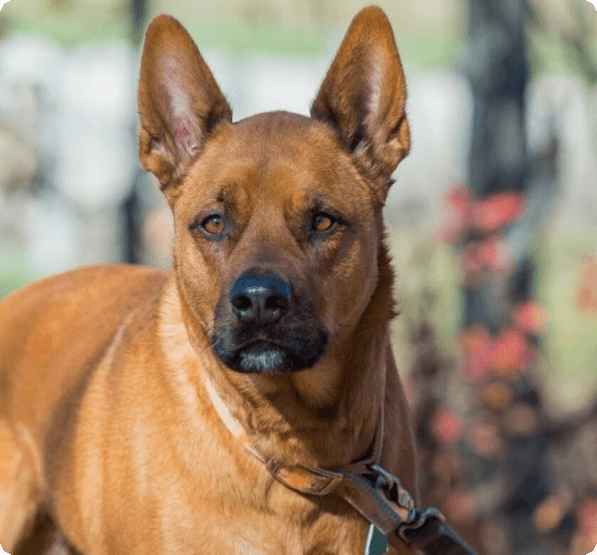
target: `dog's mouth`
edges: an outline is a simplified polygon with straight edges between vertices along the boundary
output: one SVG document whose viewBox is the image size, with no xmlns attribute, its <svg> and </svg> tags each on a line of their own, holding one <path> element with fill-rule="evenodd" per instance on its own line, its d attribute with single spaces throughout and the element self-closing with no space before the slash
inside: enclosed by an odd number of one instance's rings
<svg viewBox="0 0 597 555">
<path fill-rule="evenodd" d="M 264 373 L 280 371 L 288 368 L 288 362 L 293 358 L 283 347 L 267 341 L 257 341 L 239 348 L 234 351 L 231 356 L 227 357 L 226 364 L 232 369 L 243 372 L 259 372 Z"/>
<path fill-rule="evenodd" d="M 247 272 L 235 282 L 229 293 L 223 295 L 215 310 L 212 332 L 210 338 L 213 350 L 220 360 L 230 369 L 245 373 L 284 373 L 298 371 L 313 367 L 322 356 L 328 342 L 328 331 L 317 316 L 313 303 L 300 296 L 292 286 L 272 272 L 264 277 L 256 271 L 252 273 Z"/>
<path fill-rule="evenodd" d="M 327 343 L 327 334 L 323 329 L 319 329 L 315 334 L 307 338 L 303 338 L 299 341 L 289 341 L 284 344 L 269 340 L 257 340 L 234 346 L 224 335 L 214 334 L 212 338 L 212 347 L 219 358 L 229 369 L 244 373 L 281 373 L 292 372 L 310 368 L 321 358 Z"/>
</svg>

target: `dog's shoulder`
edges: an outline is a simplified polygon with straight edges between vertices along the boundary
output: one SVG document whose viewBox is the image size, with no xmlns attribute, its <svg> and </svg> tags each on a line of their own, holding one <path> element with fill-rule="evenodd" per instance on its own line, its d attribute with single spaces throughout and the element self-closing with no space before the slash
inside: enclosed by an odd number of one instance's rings
<svg viewBox="0 0 597 555">
<path fill-rule="evenodd" d="M 107 344 L 127 315 L 139 306 L 154 303 L 168 278 L 166 273 L 146 268 L 124 265 L 102 265 L 71 271 L 45 278 L 8 295 L 0 305 L 0 404 L 9 412 L 11 406 L 28 407 L 30 398 L 36 398 L 33 391 L 48 391 L 44 397 L 50 405 L 53 394 L 67 382 L 76 379 L 75 374 L 97 355 L 97 349 Z"/>
</svg>

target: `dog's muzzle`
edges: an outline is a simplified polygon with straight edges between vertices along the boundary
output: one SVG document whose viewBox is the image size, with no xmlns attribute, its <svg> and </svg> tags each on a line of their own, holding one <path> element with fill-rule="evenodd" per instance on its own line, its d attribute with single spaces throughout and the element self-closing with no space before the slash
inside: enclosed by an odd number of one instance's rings
<svg viewBox="0 0 597 555">
<path fill-rule="evenodd" d="M 230 368 L 242 372 L 254 372 L 267 373 L 295 371 L 312 367 L 323 354 L 328 338 L 327 332 L 317 317 L 313 303 L 299 297 L 288 282 L 273 272 L 264 273 L 258 270 L 245 273 L 234 282 L 227 294 L 221 299 L 216 310 L 214 330 L 211 339 L 214 350 L 223 363 Z"/>
</svg>

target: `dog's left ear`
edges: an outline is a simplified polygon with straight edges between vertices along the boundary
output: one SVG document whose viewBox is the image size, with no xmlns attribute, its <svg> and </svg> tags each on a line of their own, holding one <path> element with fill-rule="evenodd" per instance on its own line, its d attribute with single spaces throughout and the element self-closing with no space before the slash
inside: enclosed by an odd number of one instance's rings
<svg viewBox="0 0 597 555">
<path fill-rule="evenodd" d="M 403 71 L 391 26 L 384 12 L 379 7 L 371 6 L 360 11 L 353 20 L 331 66 L 311 107 L 311 116 L 334 127 L 345 147 L 354 154 L 363 169 L 382 184 L 381 196 L 384 200 L 391 181 L 391 175 L 399 163 L 408 153 L 410 146 L 410 132 L 405 112 L 406 90 Z"/>
</svg>

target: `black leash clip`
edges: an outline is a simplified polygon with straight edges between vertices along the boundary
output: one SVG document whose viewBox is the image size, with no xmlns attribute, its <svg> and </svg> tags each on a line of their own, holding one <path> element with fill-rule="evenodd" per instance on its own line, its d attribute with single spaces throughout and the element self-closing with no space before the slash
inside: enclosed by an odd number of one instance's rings
<svg viewBox="0 0 597 555">
<path fill-rule="evenodd" d="M 453 528 L 446 523 L 445 518 L 437 508 L 429 508 L 423 511 L 412 509 L 409 513 L 408 521 L 398 527 L 396 534 L 408 543 L 413 545 L 427 555 L 477 555 L 475 551 L 470 547 L 466 543 Z"/>
<path fill-rule="evenodd" d="M 414 502 L 408 491 L 400 485 L 400 479 L 376 463 L 369 464 L 369 469 L 376 474 L 375 488 L 384 492 L 385 497 L 401 508 L 409 510 L 414 509 Z"/>
<path fill-rule="evenodd" d="M 375 489 L 383 494 L 383 496 L 395 506 L 408 511 L 406 518 L 403 517 L 393 532 L 404 541 L 416 547 L 426 555 L 477 555 L 475 551 L 469 547 L 454 529 L 446 523 L 446 519 L 437 508 L 429 508 L 422 511 L 414 508 L 414 503 L 408 491 L 402 487 L 398 478 L 378 464 L 374 463 L 368 466 L 375 475 Z M 375 553 L 371 550 L 364 553 Z M 371 529 L 369 536 L 373 537 Z"/>
</svg>

